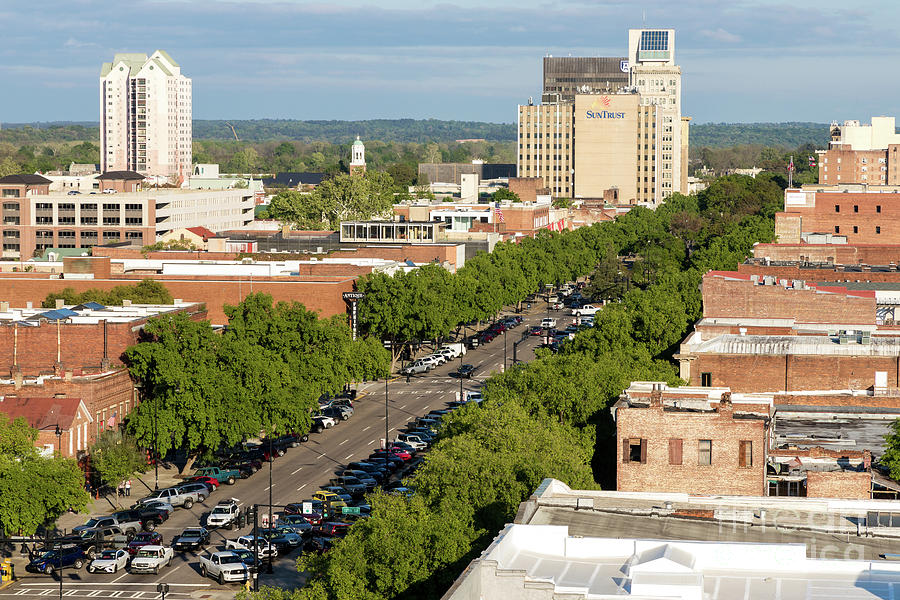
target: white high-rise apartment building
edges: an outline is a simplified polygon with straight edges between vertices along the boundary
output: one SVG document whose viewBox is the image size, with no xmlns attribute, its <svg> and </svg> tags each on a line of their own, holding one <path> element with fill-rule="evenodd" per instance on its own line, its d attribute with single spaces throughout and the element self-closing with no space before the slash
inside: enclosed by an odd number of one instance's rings
<svg viewBox="0 0 900 600">
<path fill-rule="evenodd" d="M 181 74 L 181 68 L 165 51 L 157 50 L 151 55 L 130 53 L 116 54 L 112 62 L 103 64 L 100 79 L 101 109 L 100 113 L 101 167 L 102 172 L 125 170 L 135 171 L 144 175 L 170 177 L 176 182 L 190 177 L 192 158 L 192 80 Z"/>
<path fill-rule="evenodd" d="M 628 58 L 630 70 L 630 83 L 640 94 L 641 105 L 656 105 L 657 144 L 655 149 L 650 148 L 655 154 L 657 172 L 656 195 L 661 200 L 675 192 L 688 193 L 682 185 L 682 161 L 687 159 L 682 154 L 681 69 L 675 62 L 675 29 L 629 29 Z M 686 163 L 684 180 L 686 184 Z"/>
</svg>

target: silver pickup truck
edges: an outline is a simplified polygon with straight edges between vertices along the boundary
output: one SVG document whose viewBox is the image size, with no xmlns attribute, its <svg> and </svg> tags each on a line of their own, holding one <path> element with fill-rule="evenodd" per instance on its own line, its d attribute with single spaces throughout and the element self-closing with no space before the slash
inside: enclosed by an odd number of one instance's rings
<svg viewBox="0 0 900 600">
<path fill-rule="evenodd" d="M 194 491 L 187 491 L 177 488 L 171 487 L 157 490 L 140 500 L 138 504 L 160 500 L 167 502 L 173 506 L 189 509 L 196 503 L 202 502 L 198 492 Z"/>
<path fill-rule="evenodd" d="M 250 573 L 246 566 L 238 555 L 230 551 L 225 551 L 206 555 L 202 555 L 199 560 L 200 564 L 200 569 L 202 577 L 210 577 L 217 580 L 220 585 L 232 582 L 241 582 L 249 580 Z"/>
</svg>

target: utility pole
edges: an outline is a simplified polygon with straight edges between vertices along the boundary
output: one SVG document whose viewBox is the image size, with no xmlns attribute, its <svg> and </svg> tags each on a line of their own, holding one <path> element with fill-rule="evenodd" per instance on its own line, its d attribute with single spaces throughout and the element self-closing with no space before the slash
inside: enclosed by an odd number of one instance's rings
<svg viewBox="0 0 900 600">
<path fill-rule="evenodd" d="M 253 588 L 255 592 L 259 592 L 259 548 L 258 525 L 258 504 L 253 504 L 254 521 L 253 526 L 254 548 L 254 583 Z"/>
<path fill-rule="evenodd" d="M 389 447 L 389 436 L 388 403 L 388 388 L 390 373 L 387 373 L 385 380 L 385 429 L 384 448 L 386 451 Z"/>
</svg>

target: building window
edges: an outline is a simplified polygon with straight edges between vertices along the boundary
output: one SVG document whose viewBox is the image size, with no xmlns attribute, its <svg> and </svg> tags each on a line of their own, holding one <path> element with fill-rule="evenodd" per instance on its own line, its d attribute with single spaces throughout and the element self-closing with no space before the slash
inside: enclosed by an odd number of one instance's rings
<svg viewBox="0 0 900 600">
<path fill-rule="evenodd" d="M 876 213 L 881 213 L 881 205 L 876 205 Z"/>
<path fill-rule="evenodd" d="M 837 224 L 834 228 L 834 232 L 837 234 L 841 233 L 840 232 L 840 226 L 837 226 Z"/>
<path fill-rule="evenodd" d="M 880 234 L 881 232 L 881 230 L 880 226 L 876 226 L 875 228 L 875 232 L 876 234 Z"/>
<path fill-rule="evenodd" d="M 859 212 L 859 208 L 858 205 L 854 205 L 854 213 L 858 213 Z"/>
<path fill-rule="evenodd" d="M 858 226 L 853 226 L 853 232 L 854 234 L 858 233 Z"/>
<path fill-rule="evenodd" d="M 712 440 L 699 440 L 698 447 L 698 465 L 703 466 L 710 466 L 712 462 L 711 460 L 712 456 Z"/>
<path fill-rule="evenodd" d="M 704 372 L 702 373 L 701 374 L 701 386 L 706 387 L 711 387 L 711 373 L 709 372 Z"/>
<path fill-rule="evenodd" d="M 739 442 L 739 467 L 753 467 L 752 448 L 752 441 L 743 440 Z"/>
<path fill-rule="evenodd" d="M 674 439 L 669 439 L 669 465 L 683 465 L 683 439 Z"/>
<path fill-rule="evenodd" d="M 642 464 L 647 462 L 647 440 L 638 438 L 623 439 L 623 463 L 629 463 L 633 462 Z"/>
<path fill-rule="evenodd" d="M 840 212 L 840 205 L 835 205 L 835 212 L 838 213 Z"/>
</svg>

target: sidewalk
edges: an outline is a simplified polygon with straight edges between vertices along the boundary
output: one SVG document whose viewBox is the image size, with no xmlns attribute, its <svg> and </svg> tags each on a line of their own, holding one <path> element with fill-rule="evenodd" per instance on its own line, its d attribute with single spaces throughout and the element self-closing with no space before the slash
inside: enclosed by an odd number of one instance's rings
<svg viewBox="0 0 900 600">
<path fill-rule="evenodd" d="M 118 498 L 118 504 L 115 493 L 92 499 L 82 513 L 68 512 L 63 514 L 56 520 L 56 529 L 63 531 L 70 531 L 75 527 L 83 524 L 91 516 L 110 514 L 118 510 L 128 508 L 133 504 L 153 491 L 156 480 L 155 472 L 152 468 L 146 473 L 134 476 L 130 496 Z M 165 468 L 160 463 L 159 474 L 159 489 L 183 482 L 178 473 L 178 469 L 173 466 Z"/>
</svg>

